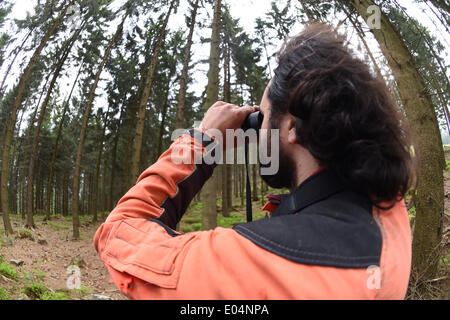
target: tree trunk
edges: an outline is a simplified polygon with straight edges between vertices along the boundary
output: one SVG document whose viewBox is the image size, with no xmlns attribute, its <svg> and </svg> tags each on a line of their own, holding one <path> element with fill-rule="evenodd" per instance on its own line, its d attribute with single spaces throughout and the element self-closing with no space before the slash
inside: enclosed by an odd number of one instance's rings
<svg viewBox="0 0 450 320">
<path fill-rule="evenodd" d="M 113 46 L 116 42 L 121 34 L 122 34 L 124 22 L 128 16 L 129 12 L 127 11 L 117 29 L 106 50 L 101 63 L 97 71 L 95 79 L 90 91 L 88 100 L 83 118 L 78 147 L 74 173 L 72 205 L 73 225 L 73 239 L 75 240 L 79 239 L 79 219 L 78 215 L 79 205 L 79 196 L 80 178 L 81 162 L 88 121 L 91 109 L 95 96 L 95 92 L 102 72 L 105 64 L 111 53 Z"/>
<path fill-rule="evenodd" d="M 9 65 L 4 76 L 0 86 L 0 93 L 2 98 L 3 96 L 3 90 L 6 80 L 8 77 L 13 65 L 14 65 L 15 61 L 22 50 L 25 44 L 31 35 L 34 29 L 35 28 L 31 28 L 27 35 L 23 41 L 15 54 L 13 59 Z"/>
<path fill-rule="evenodd" d="M 151 91 L 154 73 L 156 68 L 159 53 L 164 41 L 165 37 L 167 24 L 171 14 L 177 1 L 172 0 L 170 7 L 161 27 L 160 33 L 159 34 L 145 79 L 145 83 L 139 105 L 137 121 L 133 144 L 131 161 L 130 180 L 130 185 L 134 185 L 138 179 L 140 168 L 140 160 L 146 113 L 147 106 Z"/>
<path fill-rule="evenodd" d="M 49 175 L 47 185 L 47 197 L 46 201 L 47 203 L 46 207 L 48 212 L 46 219 L 49 220 L 50 218 L 50 201 L 52 193 L 53 185 L 53 179 L 54 169 L 59 141 L 62 134 L 62 130 L 65 119 L 66 114 L 68 110 L 71 98 L 75 87 L 78 81 L 82 69 L 83 63 L 81 65 L 76 78 L 73 84 L 70 92 L 64 104 L 63 113 L 61 117 L 55 142 L 53 149 L 52 157 L 49 170 Z"/>
<path fill-rule="evenodd" d="M 122 104 L 121 112 L 120 113 L 119 122 L 114 140 L 114 147 L 113 147 L 111 163 L 110 181 L 108 209 L 108 211 L 112 211 L 113 209 L 114 194 L 115 178 L 116 165 L 117 151 L 120 133 L 120 129 L 122 125 L 123 117 L 125 113 L 125 108 Z"/>
<path fill-rule="evenodd" d="M 205 112 L 218 100 L 219 80 L 220 41 L 221 17 L 222 5 L 220 0 L 214 0 L 214 15 L 212 27 L 211 43 L 208 78 L 207 95 L 205 105 Z M 217 179 L 218 171 L 216 171 L 208 181 L 207 181 L 202 189 L 204 204 L 202 210 L 202 226 L 203 230 L 214 229 L 217 225 L 217 206 L 216 202 L 217 186 Z"/>
<path fill-rule="evenodd" d="M 226 150 L 224 150 L 223 154 L 222 177 L 222 215 L 225 217 L 230 217 L 230 199 L 231 197 L 230 192 L 230 188 L 229 184 L 231 181 L 230 177 L 232 168 L 226 162 Z M 229 42 L 224 45 L 224 67 L 223 69 L 224 73 L 223 94 L 223 98 L 225 102 L 231 102 L 230 81 L 230 53 Z"/>
<path fill-rule="evenodd" d="M 183 68 L 180 81 L 180 87 L 178 101 L 178 106 L 176 116 L 176 128 L 178 129 L 183 128 L 185 100 L 186 98 L 187 84 L 189 65 L 191 58 L 191 52 L 192 40 L 196 22 L 196 18 L 199 5 L 199 0 L 196 1 L 193 7 L 191 17 L 191 21 L 189 33 L 187 40 L 187 44 L 185 50 Z"/>
<path fill-rule="evenodd" d="M 399 35 L 383 13 L 381 19 L 381 29 L 373 29 L 372 31 L 396 76 L 396 80 L 406 114 L 411 125 L 417 145 L 415 149 L 416 155 L 420 161 L 417 177 L 418 181 L 415 198 L 416 206 L 416 217 L 413 240 L 413 273 L 422 280 L 427 280 L 434 276 L 437 270 L 436 247 L 440 244 L 444 199 L 442 146 L 439 142 L 440 138 L 435 111 L 429 96 L 423 79 L 415 67 L 414 59 Z M 364 19 L 368 18 L 367 8 L 374 3 L 368 0 L 351 0 L 352 4 Z"/>
<path fill-rule="evenodd" d="M 364 46 L 372 62 L 374 68 L 377 75 L 380 79 L 383 79 L 383 77 L 380 69 L 365 39 L 365 35 L 360 25 L 361 24 L 358 24 L 357 20 L 353 19 L 351 13 L 347 10 L 346 6 L 342 6 L 342 8 L 349 19 L 351 23 L 356 30 L 358 35 Z"/>
<path fill-rule="evenodd" d="M 107 119 L 109 111 L 109 104 L 104 119 L 104 124 L 102 134 L 100 140 L 99 151 L 98 155 L 97 162 L 95 177 L 93 184 L 93 209 L 92 207 L 93 213 L 93 222 L 97 222 L 98 221 L 98 217 L 97 213 L 98 209 L 98 184 L 100 173 L 101 163 L 104 145 L 105 135 L 106 130 L 107 126 Z"/>
<path fill-rule="evenodd" d="M 69 214 L 69 176 L 66 170 L 65 172 L 64 170 L 63 187 L 62 207 L 61 209 L 63 217 L 64 216 L 68 216 Z"/>
<path fill-rule="evenodd" d="M 172 77 L 175 75 L 176 69 L 176 65 L 172 66 L 169 71 L 167 85 L 165 89 L 165 94 L 164 104 L 162 110 L 162 119 L 160 124 L 159 137 L 159 142 L 157 152 L 155 156 L 155 162 L 159 157 L 162 153 L 163 146 L 164 128 L 166 122 L 169 105 L 169 101 L 170 87 Z M 174 49 L 173 55 L 174 57 L 176 53 L 176 49 Z"/>
<path fill-rule="evenodd" d="M 306 15 L 309 23 L 313 23 L 314 21 L 313 17 L 309 9 L 305 4 L 304 1 L 300 0 L 299 1 L 302 7 L 303 11 Z"/>
<path fill-rule="evenodd" d="M 37 125 L 36 127 L 30 154 L 30 159 L 28 173 L 29 178 L 29 182 L 27 187 L 29 200 L 30 200 L 31 195 L 33 187 L 32 183 L 33 181 L 34 168 L 36 159 L 39 137 L 42 124 L 45 117 L 47 107 L 51 97 L 52 92 L 64 64 L 69 55 L 72 48 L 74 44 L 76 39 L 80 33 L 81 29 L 74 34 L 74 35 L 69 41 L 64 49 L 53 73 L 53 76 L 48 89 L 47 94 L 41 107 Z M 29 205 L 27 209 L 27 219 L 26 228 L 33 228 L 36 226 L 34 224 L 32 207 Z M 46 215 L 48 218 L 49 214 Z"/>
<path fill-rule="evenodd" d="M 106 187 L 107 187 L 106 179 L 107 171 L 107 165 L 108 159 L 105 154 L 103 162 L 103 167 L 102 180 L 101 187 L 102 185 L 101 202 L 101 219 L 104 220 L 107 203 Z"/>
<path fill-rule="evenodd" d="M 16 96 L 12 105 L 11 116 L 6 134 L 2 159 L 1 189 L 2 197 L 2 204 L 3 218 L 6 234 L 12 234 L 13 230 L 9 218 L 8 188 L 8 171 L 10 156 L 10 152 L 15 126 L 17 116 L 17 112 L 22 103 L 24 93 L 30 78 L 31 74 L 42 51 L 46 45 L 49 39 L 55 32 L 61 23 L 70 6 L 74 4 L 75 0 L 72 0 L 63 10 L 61 14 L 57 17 L 42 39 L 38 47 L 35 51 L 20 79 Z"/>
</svg>

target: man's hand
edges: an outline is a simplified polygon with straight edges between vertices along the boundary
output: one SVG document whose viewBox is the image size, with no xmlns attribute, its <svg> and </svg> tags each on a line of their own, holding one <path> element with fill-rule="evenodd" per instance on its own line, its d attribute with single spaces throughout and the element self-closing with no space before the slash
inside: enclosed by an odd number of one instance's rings
<svg viewBox="0 0 450 320">
<path fill-rule="evenodd" d="M 242 125 L 247 116 L 252 113 L 259 110 L 259 106 L 250 106 L 240 107 L 226 102 L 218 101 L 210 108 L 205 115 L 204 119 L 202 121 L 199 129 L 204 131 L 211 130 L 213 137 L 217 139 L 223 144 L 222 137 L 225 138 L 226 134 L 226 129 L 231 129 L 235 130 L 241 128 Z M 210 129 L 214 129 L 221 133 L 221 137 L 213 133 L 215 131 Z"/>
</svg>

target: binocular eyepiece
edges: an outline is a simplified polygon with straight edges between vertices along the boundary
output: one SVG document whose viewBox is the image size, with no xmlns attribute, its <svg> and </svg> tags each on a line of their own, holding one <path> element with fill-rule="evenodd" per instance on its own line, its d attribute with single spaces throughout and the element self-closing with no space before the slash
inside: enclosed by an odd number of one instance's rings
<svg viewBox="0 0 450 320">
<path fill-rule="evenodd" d="M 245 131 L 249 130 L 250 129 L 260 130 L 262 126 L 262 123 L 264 118 L 260 111 L 255 111 L 257 112 L 252 113 L 249 115 L 248 115 L 243 124 L 241 128 Z"/>
</svg>

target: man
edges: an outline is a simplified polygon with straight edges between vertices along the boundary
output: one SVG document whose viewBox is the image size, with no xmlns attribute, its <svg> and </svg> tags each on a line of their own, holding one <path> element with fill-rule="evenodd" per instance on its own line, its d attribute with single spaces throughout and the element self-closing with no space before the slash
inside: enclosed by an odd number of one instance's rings
<svg viewBox="0 0 450 320">
<path fill-rule="evenodd" d="M 200 127 L 183 135 L 149 168 L 141 175 L 137 183 L 121 200 L 95 235 L 95 246 L 113 281 L 123 293 L 133 299 L 404 299 L 407 290 L 411 260 L 411 237 L 407 212 L 402 198 L 410 186 L 412 174 L 410 146 L 398 112 L 382 80 L 374 78 L 367 67 L 344 47 L 342 39 L 324 25 L 312 25 L 285 44 L 279 54 L 279 64 L 261 102 L 260 110 L 264 117 L 261 129 L 279 129 L 280 169 L 275 175 L 262 177 L 273 187 L 289 187 L 290 195 L 270 197 L 271 218 L 237 225 L 233 229 L 217 228 L 213 230 L 181 234 L 173 230 L 193 198 L 213 172 L 214 166 L 203 163 L 185 162 L 186 153 L 174 152 L 180 149 L 188 150 L 188 157 L 205 157 L 214 146 L 223 146 L 218 134 L 210 144 L 197 139 L 196 133 L 215 129 L 224 135 L 225 129 L 240 129 L 245 117 L 259 108 L 255 107 L 239 107 L 223 102 L 216 103 L 206 114 Z M 260 143 L 270 146 L 270 139 L 262 135 Z"/>
</svg>

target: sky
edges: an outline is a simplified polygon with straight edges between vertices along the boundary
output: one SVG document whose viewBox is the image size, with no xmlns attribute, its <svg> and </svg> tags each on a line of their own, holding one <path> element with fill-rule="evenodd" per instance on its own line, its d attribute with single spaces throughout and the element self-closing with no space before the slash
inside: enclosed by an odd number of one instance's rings
<svg viewBox="0 0 450 320">
<path fill-rule="evenodd" d="M 263 17 L 270 10 L 272 0 L 223 0 L 230 8 L 231 13 L 234 18 L 239 18 L 240 24 L 246 32 L 253 35 L 256 18 Z M 399 0 L 398 2 L 407 9 L 408 14 L 416 18 L 431 31 L 431 33 L 439 39 L 446 48 L 447 64 L 450 65 L 450 37 L 436 19 L 431 19 L 432 15 L 429 8 L 423 4 L 419 4 L 412 0 Z M 199 37 L 210 37 L 212 31 L 208 28 L 199 29 L 197 28 L 194 35 L 193 60 L 199 60 L 208 59 L 209 53 L 209 44 L 200 44 Z M 207 81 L 206 73 L 208 68 L 207 63 L 196 67 L 194 78 L 196 82 L 187 90 L 195 92 L 200 95 L 206 87 Z M 173 30 L 181 28 L 188 32 L 185 22 L 184 15 L 187 11 L 187 2 L 182 0 L 176 15 L 173 15 L 169 21 L 169 27 Z M 33 6 L 29 4 L 37 0 L 16 0 L 13 10 L 12 16 L 18 18 L 24 18 L 28 10 L 32 10 Z M 378 47 L 378 45 L 371 34 L 367 32 L 367 39 L 371 48 L 374 48 L 374 55 L 380 59 L 384 59 Z M 199 19 L 208 19 L 207 14 L 212 18 L 212 11 L 211 6 L 207 6 L 208 13 L 203 8 L 200 12 Z M 300 22 L 295 24 L 291 31 L 290 35 L 296 34 L 304 28 Z M 277 51 L 281 45 L 281 41 L 268 49 L 270 56 Z M 115 0 L 113 5 L 118 6 L 126 0 Z M 68 76 L 64 80 L 67 84 L 71 83 L 73 77 Z M 355 43 L 355 49 L 356 47 L 357 38 L 355 34 L 351 39 L 351 43 Z M 271 61 L 272 69 L 277 63 L 273 57 Z M 287 0 L 279 0 L 276 4 L 284 4 Z M 425 8 L 429 14 L 425 15 L 420 11 Z M 296 0 L 292 0 L 292 6 L 296 4 Z M 115 24 L 111 29 L 111 33 L 115 30 Z M 5 72 L 5 67 L 0 71 Z M 62 86 L 69 88 L 70 86 Z"/>
</svg>

